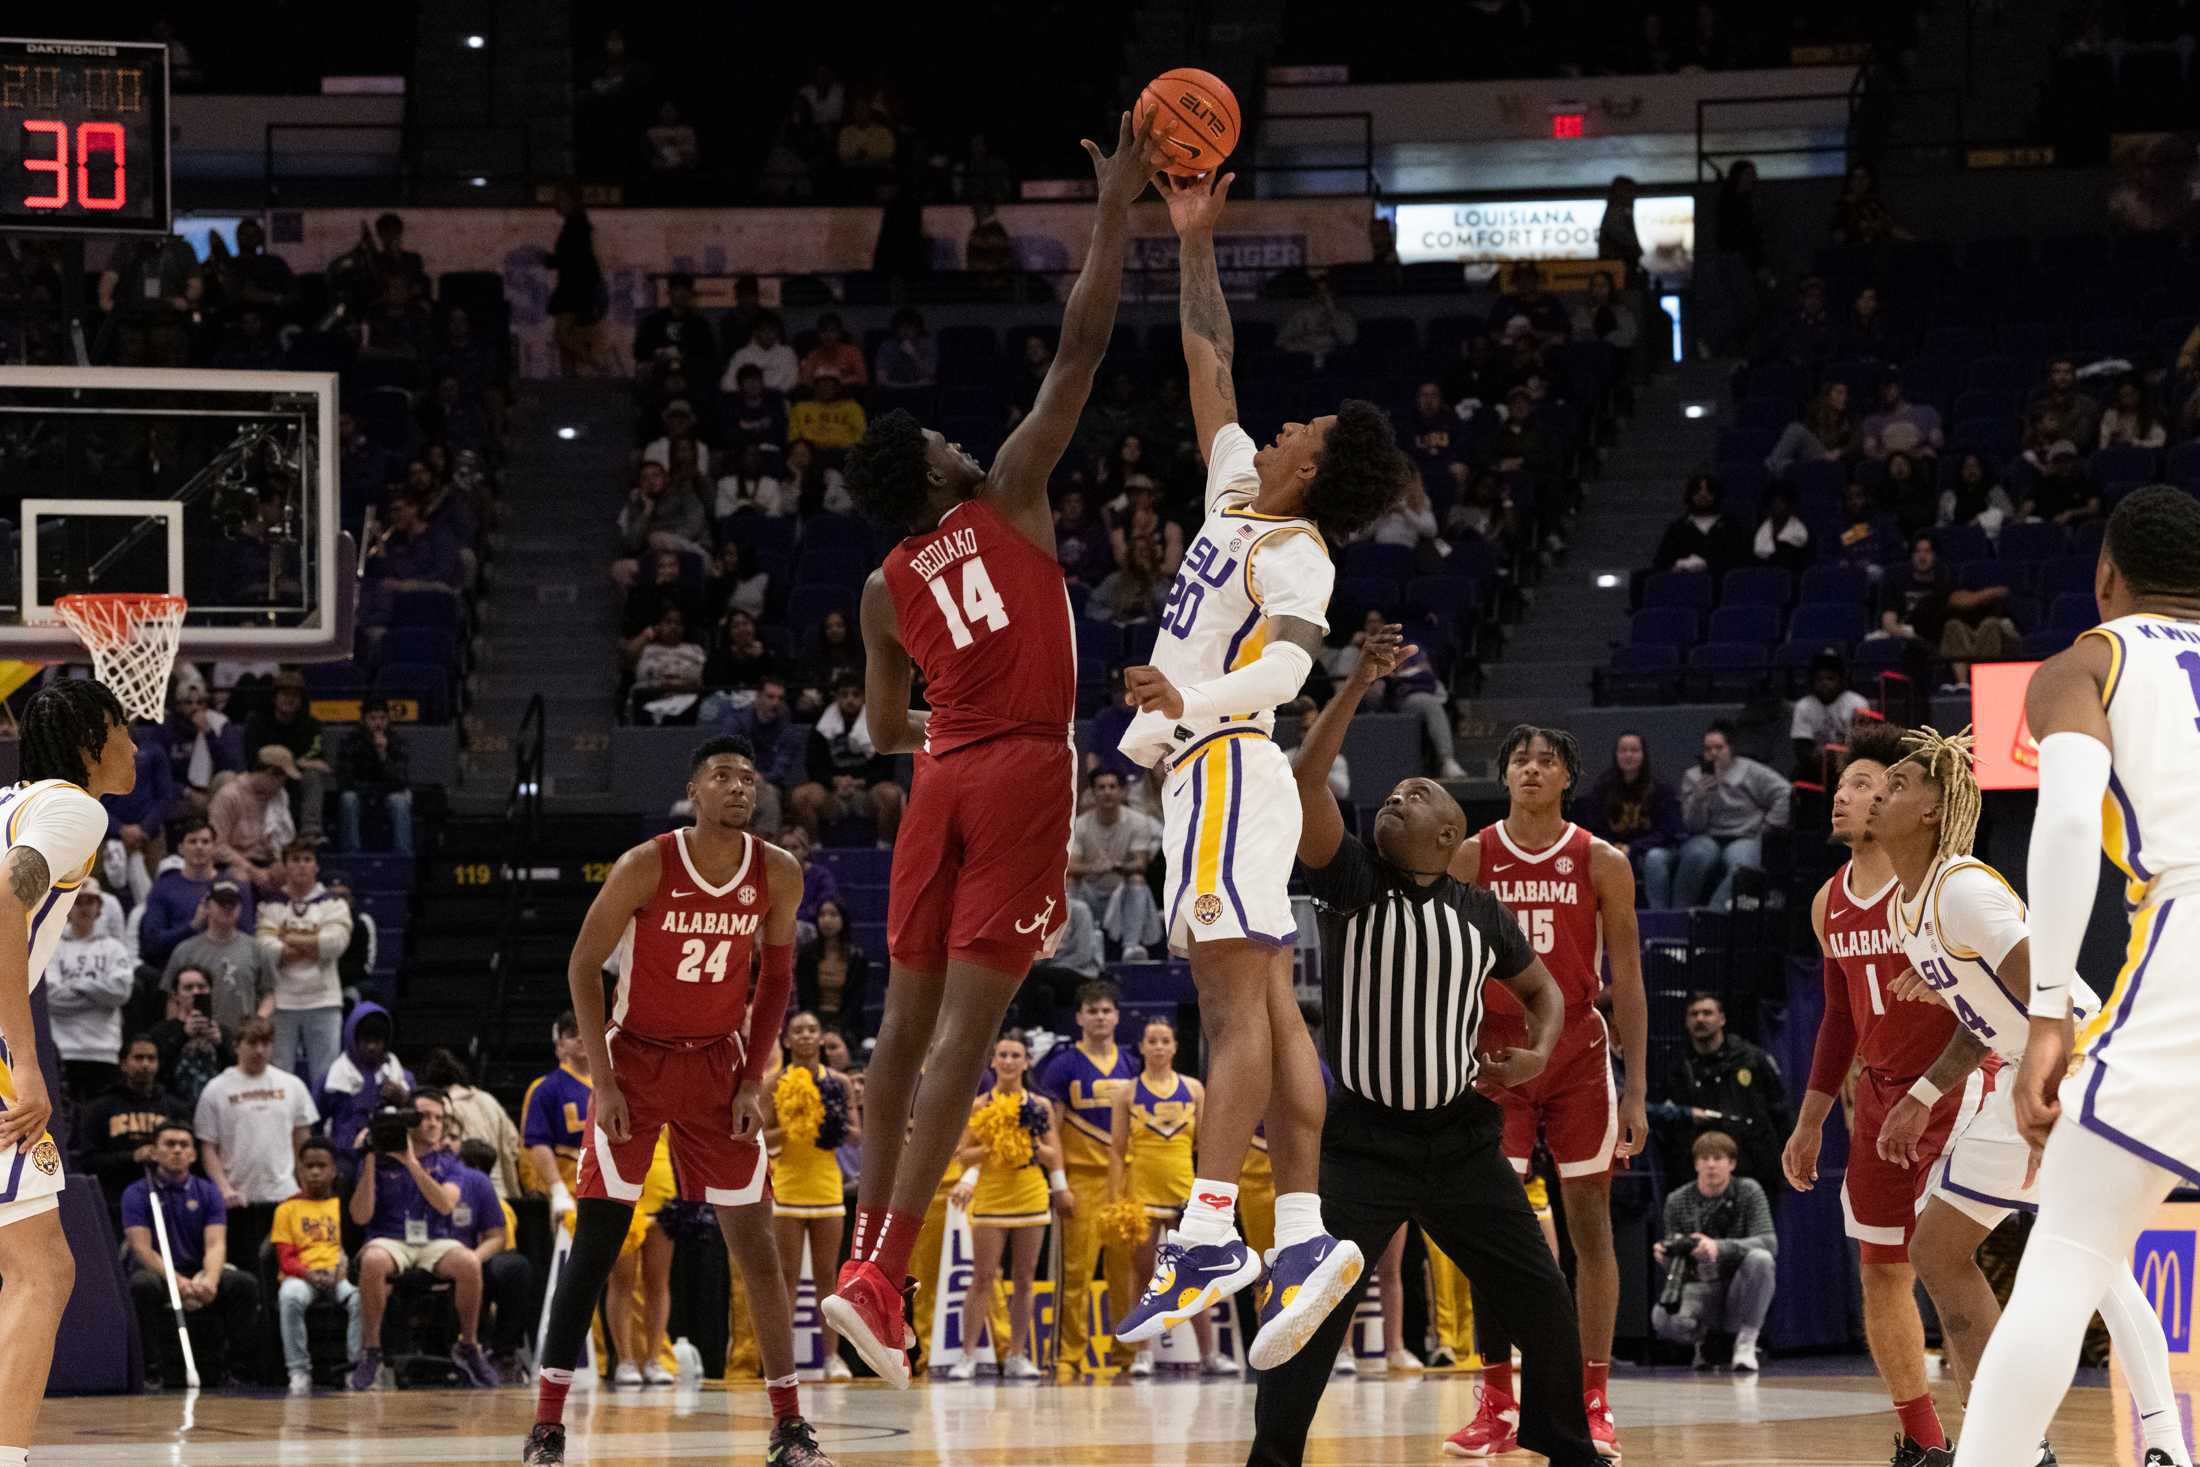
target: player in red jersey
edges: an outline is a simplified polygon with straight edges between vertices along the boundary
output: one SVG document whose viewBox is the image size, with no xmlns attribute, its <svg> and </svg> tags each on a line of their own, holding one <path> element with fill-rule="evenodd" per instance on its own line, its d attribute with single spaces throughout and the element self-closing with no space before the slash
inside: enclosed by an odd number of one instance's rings
<svg viewBox="0 0 2200 1467">
<path fill-rule="evenodd" d="M 1631 867 L 1625 853 L 1569 822 L 1563 810 L 1580 774 L 1576 741 L 1564 731 L 1521 725 L 1511 730 L 1500 749 L 1501 774 L 1510 799 L 1507 815 L 1458 847 L 1449 874 L 1486 887 L 1514 914 L 1565 996 L 1565 1024 L 1543 1074 L 1520 1089 L 1484 1087 L 1505 1112 L 1503 1149 L 1524 1177 L 1540 1134 L 1556 1163 L 1568 1232 L 1574 1247 L 1585 1407 L 1592 1441 L 1607 1460 L 1621 1456 L 1607 1390 L 1618 1306 L 1619 1274 L 1608 1201 L 1612 1166 L 1640 1151 L 1646 1138 L 1647 1015 Z M 1482 1457 L 1516 1449 L 1517 1399 L 1512 1380 L 1510 1338 L 1478 1303 L 1475 1322 L 1485 1365 L 1477 1415 L 1446 1446 L 1454 1454 Z M 1512 998 L 1492 988 L 1481 1041 L 1494 1048 L 1525 1043 L 1525 1016 Z M 1612 967 L 1611 1005 L 1626 1066 L 1623 1084 L 1615 1088 L 1610 1035 L 1595 1003 L 1603 988 L 1602 958 Z"/>
<path fill-rule="evenodd" d="M 1098 178 L 1099 212 L 1084 268 L 1067 302 L 1057 353 L 1031 409 L 987 468 L 902 410 L 881 416 L 849 459 L 848 484 L 873 519 L 910 531 L 865 585 L 861 606 L 869 729 L 879 753 L 917 753 L 912 796 L 895 845 L 889 904 L 890 979 L 878 1043 L 866 1072 L 867 1108 L 876 1116 L 913 1115 L 912 1124 L 867 1126 L 850 1256 L 823 1311 L 878 1375 L 900 1388 L 909 1384 L 903 1289 L 911 1247 L 968 1116 L 970 1095 L 1016 989 L 1067 921 L 1064 880 L 1075 799 L 1075 636 L 1058 559 L 1047 482 L 1072 437 L 1114 326 L 1131 206 L 1151 173 L 1151 120 L 1136 134 L 1125 112 L 1113 156 L 1086 141 Z M 909 711 L 912 670 L 923 673 L 929 713 Z M 1055 1174 L 1057 1204 L 1066 1204 L 1066 1180 Z"/>
<path fill-rule="evenodd" d="M 796 858 L 747 832 L 758 787 L 753 748 L 741 737 L 706 740 L 693 754 L 687 791 L 696 824 L 636 845 L 619 858 L 591 906 L 569 960 L 568 982 L 594 1085 L 576 1190 L 578 1212 L 569 1259 L 553 1300 L 538 1377 L 537 1419 L 521 1460 L 532 1467 L 564 1463 L 563 1407 L 593 1310 L 617 1259 L 661 1133 L 669 1127 L 672 1162 L 684 1200 L 712 1204 L 754 1319 L 775 1425 L 765 1461 L 773 1467 L 832 1467 L 799 1410 L 790 1306 L 778 1259 L 762 1141 L 761 1078 L 773 1055 L 792 985 L 794 932 L 803 881 Z M 618 978 L 607 1026 L 603 973 L 615 960 Z"/>
<path fill-rule="evenodd" d="M 1883 1160 L 1877 1144 L 1881 1122 L 1939 1056 L 1954 1029 L 1954 1014 L 1945 1004 L 1897 1001 L 1888 989 L 1909 967 L 1887 919 L 1897 881 L 1887 855 L 1866 837 L 1866 819 L 1890 767 L 1905 756 L 1901 728 L 1881 722 L 1860 721 L 1851 728 L 1831 807 L 1831 837 L 1851 849 L 1851 859 L 1821 887 L 1813 902 L 1813 921 L 1824 957 L 1825 1012 L 1816 1037 L 1811 1074 L 1795 1128 L 1783 1152 L 1783 1171 L 1793 1188 L 1809 1192 L 1816 1182 L 1823 1127 L 1855 1061 L 1858 1065 L 1842 1202 L 1848 1236 L 1859 1240 L 1866 1341 L 1902 1424 L 1892 1461 L 1896 1467 L 1947 1467 L 1954 1457 L 1927 1386 L 1924 1333 L 1907 1246 L 1919 1196 L 1950 1134 L 1977 1104 L 1982 1078 L 1976 1073 L 1936 1104 L 1911 1165 Z"/>
</svg>

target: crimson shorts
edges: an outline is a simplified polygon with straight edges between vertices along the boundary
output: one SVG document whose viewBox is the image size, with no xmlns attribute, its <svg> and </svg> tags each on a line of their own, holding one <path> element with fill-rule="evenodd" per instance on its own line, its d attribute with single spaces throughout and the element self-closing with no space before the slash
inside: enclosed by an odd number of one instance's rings
<svg viewBox="0 0 2200 1467">
<path fill-rule="evenodd" d="M 1550 1152 L 1561 1180 L 1606 1174 L 1611 1168 L 1618 1135 L 1617 1095 L 1612 1072 L 1609 1041 L 1603 1017 L 1593 1008 L 1569 1008 L 1550 1062 L 1537 1077 L 1517 1089 L 1493 1084 L 1478 1087 L 1504 1110 L 1502 1149 L 1518 1173 L 1527 1174 L 1539 1134 Z M 1525 1023 L 1509 1015 L 1485 1022 L 1479 1043 L 1484 1051 L 1526 1043 Z"/>
<path fill-rule="evenodd" d="M 732 1104 L 743 1059 L 741 1041 L 733 1036 L 691 1045 L 655 1042 L 615 1029 L 607 1040 L 612 1067 L 629 1113 L 630 1139 L 616 1145 L 598 1125 L 592 1099 L 587 1127 L 589 1139 L 579 1166 L 575 1196 L 635 1204 L 641 1199 L 660 1133 L 670 1127 L 670 1154 L 682 1199 L 724 1206 L 744 1206 L 764 1199 L 767 1173 L 761 1136 L 739 1141 L 732 1134 Z"/>
<path fill-rule="evenodd" d="M 1848 1163 L 1841 1191 L 1846 1235 L 1878 1250 L 1865 1261 L 1897 1262 L 1906 1259 L 1907 1240 L 1916 1218 L 1919 1200 L 1951 1135 L 1978 1110 L 1988 1084 L 1984 1072 L 1973 1070 L 1960 1090 L 1944 1095 L 1933 1110 L 1918 1147 L 1914 1166 L 1884 1161 L 1876 1149 L 1880 1129 L 1889 1111 L 1905 1096 L 1914 1080 L 1885 1078 L 1868 1069 L 1857 1072 Z"/>
<path fill-rule="evenodd" d="M 887 940 L 893 962 L 918 972 L 941 973 L 949 961 L 965 962 L 1021 978 L 1067 921 L 1065 877 L 1075 800 L 1075 754 L 1067 739 L 1004 737 L 956 749 L 944 755 L 916 754 L 912 794 L 893 849 Z"/>
</svg>

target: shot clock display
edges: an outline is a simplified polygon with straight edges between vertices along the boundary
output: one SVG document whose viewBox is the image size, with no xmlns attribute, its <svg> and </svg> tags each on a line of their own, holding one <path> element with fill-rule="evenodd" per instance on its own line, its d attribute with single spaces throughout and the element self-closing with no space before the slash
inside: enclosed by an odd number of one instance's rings
<svg viewBox="0 0 2200 1467">
<path fill-rule="evenodd" d="M 0 38 L 0 232 L 92 233 L 165 235 L 170 229 L 168 57 L 160 43 Z"/>
</svg>

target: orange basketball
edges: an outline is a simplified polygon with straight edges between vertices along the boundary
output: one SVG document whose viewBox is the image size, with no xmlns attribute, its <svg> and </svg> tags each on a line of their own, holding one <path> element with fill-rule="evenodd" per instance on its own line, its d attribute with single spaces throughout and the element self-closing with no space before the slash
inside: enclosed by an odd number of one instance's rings
<svg viewBox="0 0 2200 1467">
<path fill-rule="evenodd" d="M 1188 67 L 1169 70 L 1147 85 L 1134 108 L 1134 126 L 1141 126 L 1154 107 L 1162 110 L 1153 135 L 1163 158 L 1160 168 L 1177 177 L 1196 177 L 1213 171 L 1233 152 L 1240 135 L 1241 117 L 1236 97 L 1220 79 L 1205 71 Z"/>
</svg>

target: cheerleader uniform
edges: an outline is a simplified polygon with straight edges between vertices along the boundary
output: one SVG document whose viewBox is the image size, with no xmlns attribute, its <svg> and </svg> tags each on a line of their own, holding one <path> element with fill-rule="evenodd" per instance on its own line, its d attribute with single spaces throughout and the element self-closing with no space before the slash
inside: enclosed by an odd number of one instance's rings
<svg viewBox="0 0 2200 1467">
<path fill-rule="evenodd" d="M 1143 1073 L 1133 1082 L 1128 1139 L 1130 1193 L 1150 1218 L 1170 1223 L 1179 1221 L 1194 1184 L 1194 1141 L 1196 1106 L 1189 1082 L 1179 1075 L 1169 1092 L 1155 1092 Z"/>
<path fill-rule="evenodd" d="M 981 1158 L 980 1175 L 971 1201 L 970 1226 L 1010 1229 L 1044 1227 L 1051 1221 L 1050 1187 L 1036 1154 L 1036 1142 L 1046 1134 L 1047 1116 L 1042 1102 L 1027 1092 L 1022 1099 L 1019 1114 L 1021 1124 L 1034 1140 L 1034 1154 L 1026 1165 L 1005 1169 Z"/>
<path fill-rule="evenodd" d="M 828 1137 L 827 1131 L 835 1130 L 829 1116 L 822 1122 L 819 1135 L 808 1142 L 797 1142 L 788 1137 L 770 1159 L 774 1216 L 810 1219 L 840 1217 L 845 1213 L 844 1183 L 837 1156 L 837 1137 Z M 820 1071 L 816 1078 L 821 1094 L 829 1107 L 835 1095 L 845 1093 L 844 1081 L 829 1071 Z M 836 1143 L 832 1148 L 822 1144 L 830 1138 Z"/>
</svg>

